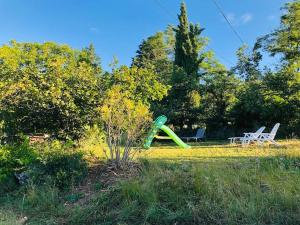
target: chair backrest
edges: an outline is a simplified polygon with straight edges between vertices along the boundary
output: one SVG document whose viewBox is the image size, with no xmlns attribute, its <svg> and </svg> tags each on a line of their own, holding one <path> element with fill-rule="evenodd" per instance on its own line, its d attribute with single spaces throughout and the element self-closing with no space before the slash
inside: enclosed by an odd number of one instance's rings
<svg viewBox="0 0 300 225">
<path fill-rule="evenodd" d="M 201 128 L 200 127 L 197 131 L 196 136 L 198 138 L 203 138 L 204 137 L 205 129 Z"/>
<path fill-rule="evenodd" d="M 258 138 L 262 133 L 266 127 L 264 126 L 260 128 L 252 135 L 256 138 Z"/>
<path fill-rule="evenodd" d="M 280 125 L 280 123 L 276 123 L 272 129 L 270 133 L 271 138 L 273 138 L 274 139 Z"/>
</svg>

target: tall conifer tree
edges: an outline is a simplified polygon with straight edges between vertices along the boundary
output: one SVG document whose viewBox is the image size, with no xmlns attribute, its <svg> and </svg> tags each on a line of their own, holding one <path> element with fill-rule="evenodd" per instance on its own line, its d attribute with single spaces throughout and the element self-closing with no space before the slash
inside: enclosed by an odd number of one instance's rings
<svg viewBox="0 0 300 225">
<path fill-rule="evenodd" d="M 188 20 L 186 7 L 185 3 L 182 3 L 178 17 L 179 21 L 179 25 L 174 29 L 175 33 L 175 51 L 174 68 L 172 78 L 172 88 L 169 95 L 168 105 L 169 109 L 169 117 L 171 118 L 171 122 L 182 129 L 186 125 L 190 126 L 196 123 L 198 111 L 200 104 L 200 97 L 199 90 L 200 86 L 199 79 L 199 66 L 204 58 L 200 52 L 200 51 L 205 45 L 205 41 L 199 37 L 204 29 L 200 29 L 199 25 L 190 24 Z"/>
<path fill-rule="evenodd" d="M 179 25 L 175 29 L 176 34 L 175 49 L 175 59 L 174 64 L 179 67 L 183 69 L 187 75 L 192 75 L 196 76 L 198 72 L 199 65 L 204 58 L 199 58 L 199 51 L 201 47 L 199 40 L 199 36 L 204 29 L 200 29 L 199 25 L 194 25 L 189 23 L 187 16 L 186 4 L 182 2 L 180 10 L 182 12 L 178 16 L 179 21 Z"/>
</svg>

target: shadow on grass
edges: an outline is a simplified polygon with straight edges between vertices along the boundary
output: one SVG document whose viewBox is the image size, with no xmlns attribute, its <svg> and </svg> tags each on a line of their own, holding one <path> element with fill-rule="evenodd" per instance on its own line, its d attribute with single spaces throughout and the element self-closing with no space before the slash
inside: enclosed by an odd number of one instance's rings
<svg viewBox="0 0 300 225">
<path fill-rule="evenodd" d="M 129 224 L 133 225 L 146 224 L 160 225 L 171 224 L 193 225 L 200 224 L 226 224 L 230 225 L 251 224 L 283 224 L 296 225 L 300 224 L 300 196 L 294 193 L 300 193 L 300 157 L 291 157 L 287 155 L 280 156 L 222 156 L 218 157 L 214 156 L 209 157 L 203 156 L 180 156 L 174 160 L 174 157 L 156 158 L 141 158 L 142 170 L 137 176 L 121 180 L 109 187 L 104 188 L 100 185 L 94 191 L 95 197 L 84 204 L 71 205 L 65 204 L 64 197 L 65 193 L 49 187 L 35 187 L 10 197 L 14 207 L 12 212 L 16 215 L 24 214 L 29 216 L 29 224 L 70 224 L 74 225 L 85 224 Z M 19 205 L 22 200 L 25 204 L 23 208 Z M 76 188 L 72 194 L 76 194 Z"/>
<path fill-rule="evenodd" d="M 253 161 L 258 159 L 271 158 L 275 158 L 277 157 L 263 156 L 258 156 L 260 157 L 252 156 L 232 156 L 228 157 L 220 156 L 213 156 L 209 157 L 203 156 L 178 156 L 176 157 L 164 157 L 163 159 L 158 157 L 159 158 L 152 158 L 150 159 L 146 157 L 140 157 L 139 159 L 145 160 L 149 160 L 153 162 L 168 162 L 173 161 L 177 163 L 184 162 L 186 162 L 195 163 L 195 164 L 204 162 L 208 161 L 214 164 L 215 163 L 221 163 L 229 161 L 238 162 L 249 161 Z"/>
<path fill-rule="evenodd" d="M 232 157 L 223 157 L 222 160 L 206 162 L 197 160 L 179 161 L 171 162 L 167 159 L 142 159 L 143 169 L 140 176 L 120 182 L 116 188 L 102 194 L 94 201 L 90 203 L 89 208 L 84 209 L 70 219 L 70 224 L 82 224 L 86 223 L 93 224 L 153 224 L 157 225 L 172 224 L 231 224 L 235 225 L 242 224 L 284 224 L 295 225 L 300 223 L 299 208 L 300 196 L 294 196 L 300 189 L 300 179 L 298 170 L 293 161 L 287 158 L 282 160 L 278 157 L 259 158 L 259 163 L 255 157 L 237 157 L 233 162 L 225 162 Z M 243 164 L 240 160 L 247 160 Z M 283 186 L 285 191 L 282 191 Z"/>
<path fill-rule="evenodd" d="M 187 144 L 193 146 L 211 146 L 216 145 L 223 146 L 225 144 L 229 144 L 229 141 L 223 140 L 215 140 L 213 141 L 208 141 L 190 142 L 184 142 Z M 172 141 L 162 141 L 164 142 L 158 141 L 154 141 L 152 145 L 152 147 L 172 146 L 177 146 L 178 148 L 178 145 Z"/>
</svg>

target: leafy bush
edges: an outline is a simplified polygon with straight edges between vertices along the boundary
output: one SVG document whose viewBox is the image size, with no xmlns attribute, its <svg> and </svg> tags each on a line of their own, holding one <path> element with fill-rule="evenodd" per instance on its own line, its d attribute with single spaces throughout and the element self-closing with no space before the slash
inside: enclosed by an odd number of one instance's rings
<svg viewBox="0 0 300 225">
<path fill-rule="evenodd" d="M 83 152 L 70 148 L 71 142 L 69 142 L 63 145 L 59 142 L 56 141 L 50 145 L 46 146 L 45 152 L 41 152 L 39 161 L 31 166 L 29 172 L 31 174 L 34 183 L 38 183 L 47 182 L 50 180 L 53 184 L 61 189 L 67 189 L 71 185 L 80 183 L 84 178 L 87 174 L 87 162 L 85 161 Z"/>
<path fill-rule="evenodd" d="M 33 148 L 29 146 L 29 142 L 30 141 L 26 140 L 24 142 L 19 145 L 9 146 L 10 145 L 0 146 L 0 181 L 6 177 L 8 175 L 13 174 L 13 172 L 18 172 L 23 170 L 30 164 L 37 160 L 37 156 L 38 156 L 37 152 Z"/>
<path fill-rule="evenodd" d="M 101 69 L 99 60 L 94 51 L 92 46 L 81 51 L 75 50 L 66 45 L 60 45 L 55 43 L 47 42 L 42 44 L 36 43 L 18 43 L 13 41 L 8 45 L 4 45 L 0 47 L 0 121 L 4 122 L 3 127 L 5 132 L 9 135 L 14 135 L 20 133 L 49 133 L 61 138 L 78 138 L 83 130 L 85 125 L 93 123 L 95 119 L 94 115 L 95 111 L 101 100 Z"/>
<path fill-rule="evenodd" d="M 139 149 L 138 143 L 141 141 L 141 137 L 146 133 L 151 120 L 151 114 L 147 106 L 141 102 L 133 100 L 128 97 L 130 93 L 123 91 L 121 85 L 114 85 L 107 93 L 102 106 L 99 110 L 101 117 L 103 121 L 107 137 L 108 153 L 105 150 L 105 155 L 118 166 L 129 161 Z M 138 146 L 134 150 L 133 146 Z"/>
<path fill-rule="evenodd" d="M 33 148 L 29 146 L 29 141 L 25 140 L 24 142 L 18 145 L 9 146 L 9 145 L 0 146 L 0 190 L 4 191 L 8 191 L 14 189 L 17 184 L 14 174 L 16 172 L 20 172 L 24 170 L 31 164 L 37 160 L 38 154 Z"/>
<path fill-rule="evenodd" d="M 95 125 L 92 126 L 87 126 L 83 135 L 83 139 L 82 137 L 78 142 L 78 147 L 84 151 L 86 153 L 92 156 L 98 155 L 96 156 L 98 157 L 105 158 L 102 150 L 103 149 L 107 147 L 107 144 L 105 142 L 105 135 L 103 131 L 101 130 L 99 126 Z"/>
<path fill-rule="evenodd" d="M 15 188 L 17 183 L 13 173 L 25 172 L 33 183 L 38 184 L 45 182 L 50 182 L 61 189 L 65 189 L 69 187 L 73 184 L 76 184 L 83 180 L 87 173 L 87 163 L 84 159 L 84 154 L 77 150 L 72 149 L 73 143 L 69 142 L 62 144 L 57 141 L 39 146 L 35 147 L 29 146 L 28 139 L 21 144 L 13 146 L 0 146 L 0 186 L 2 190 L 7 191 Z"/>
<path fill-rule="evenodd" d="M 43 159 L 40 164 L 39 170 L 42 171 L 40 175 L 47 176 L 51 176 L 51 180 L 55 183 L 54 184 L 60 188 L 67 188 L 72 184 L 76 184 L 83 180 L 87 173 L 87 164 L 83 157 L 83 153 L 79 152 L 70 153 L 68 152 L 50 152 L 52 153 L 47 153 Z"/>
</svg>

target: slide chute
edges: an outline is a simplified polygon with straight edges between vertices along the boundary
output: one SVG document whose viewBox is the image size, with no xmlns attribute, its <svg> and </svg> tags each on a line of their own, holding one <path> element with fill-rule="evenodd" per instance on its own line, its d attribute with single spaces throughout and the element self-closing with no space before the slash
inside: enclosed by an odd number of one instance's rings
<svg viewBox="0 0 300 225">
<path fill-rule="evenodd" d="M 170 128 L 163 124 L 165 124 L 167 120 L 167 117 L 163 115 L 161 116 L 160 116 L 154 121 L 150 131 L 146 139 L 145 138 L 144 148 L 149 149 L 154 138 L 159 130 L 163 130 L 177 145 L 183 148 L 190 148 L 190 146 L 183 142 Z"/>
</svg>

